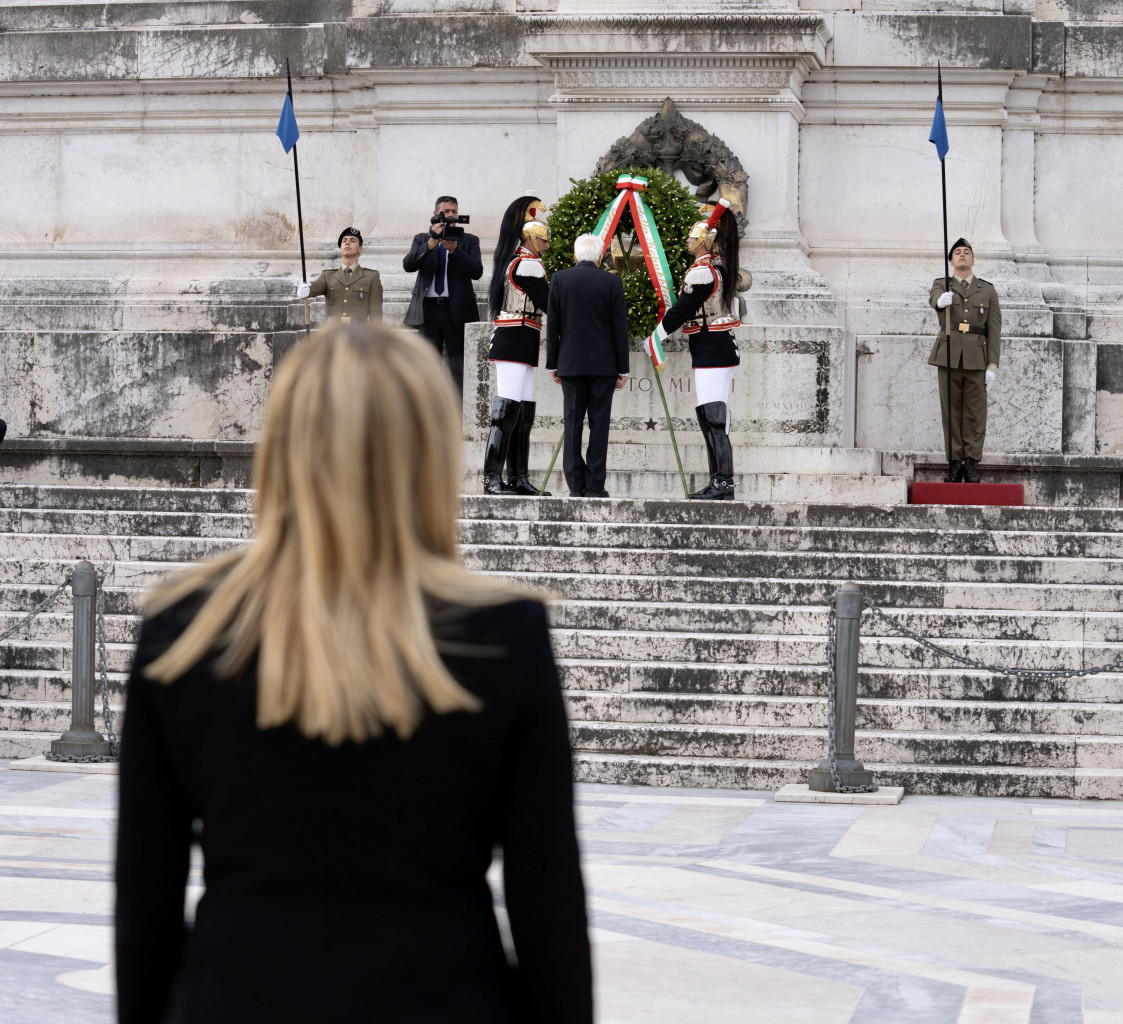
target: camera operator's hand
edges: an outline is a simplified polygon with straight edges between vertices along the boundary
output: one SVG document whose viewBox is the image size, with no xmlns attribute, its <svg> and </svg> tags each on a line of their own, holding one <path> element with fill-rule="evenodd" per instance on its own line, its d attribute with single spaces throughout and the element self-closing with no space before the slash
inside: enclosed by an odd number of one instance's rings
<svg viewBox="0 0 1123 1024">
<path fill-rule="evenodd" d="M 455 240 L 443 240 L 442 243 L 446 250 L 451 253 L 456 251 L 459 242 Z"/>
<path fill-rule="evenodd" d="M 432 250 L 442 238 L 445 226 L 442 220 L 430 225 L 429 236 L 427 241 L 428 249 Z"/>
</svg>

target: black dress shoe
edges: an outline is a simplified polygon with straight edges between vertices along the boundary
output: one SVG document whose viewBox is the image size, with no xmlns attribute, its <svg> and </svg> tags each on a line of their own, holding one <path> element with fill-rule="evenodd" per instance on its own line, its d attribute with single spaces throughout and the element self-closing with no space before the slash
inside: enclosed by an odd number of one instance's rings
<svg viewBox="0 0 1123 1024">
<path fill-rule="evenodd" d="M 572 498 L 581 498 L 585 497 L 584 491 L 570 491 L 568 495 Z"/>
<path fill-rule="evenodd" d="M 957 460 L 952 460 L 949 465 L 949 472 L 944 482 L 962 482 L 963 478 L 963 465 L 961 461 Z"/>
<path fill-rule="evenodd" d="M 0 418 L 0 442 L 1 444 L 6 434 L 6 422 Z"/>
<path fill-rule="evenodd" d="M 968 458 L 964 460 L 963 467 L 963 481 L 970 483 L 976 483 L 980 482 L 976 460 Z"/>
<path fill-rule="evenodd" d="M 590 491 L 586 490 L 583 495 L 588 498 L 606 498 L 610 497 L 609 493 L 603 490 L 599 491 Z"/>
</svg>

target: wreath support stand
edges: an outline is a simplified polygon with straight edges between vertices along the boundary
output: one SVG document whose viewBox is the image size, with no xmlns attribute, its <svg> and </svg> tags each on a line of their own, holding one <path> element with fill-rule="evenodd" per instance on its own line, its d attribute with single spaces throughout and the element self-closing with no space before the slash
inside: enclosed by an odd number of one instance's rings
<svg viewBox="0 0 1123 1024">
<path fill-rule="evenodd" d="M 670 435 L 685 499 L 689 499 L 689 492 L 673 427 L 672 419 L 661 381 L 661 368 L 657 365 L 652 355 L 651 360 L 655 378 L 664 410 L 667 424 Z"/>
<path fill-rule="evenodd" d="M 667 310 L 673 303 L 672 276 L 655 220 L 642 194 L 647 189 L 648 181 L 646 177 L 624 173 L 619 175 L 616 184 L 618 194 L 605 210 L 593 231 L 602 242 L 602 259 L 610 246 L 624 210 L 629 209 L 635 231 L 635 240 L 639 242 L 648 274 L 654 287 L 658 305 L 658 319 L 662 320 Z M 661 381 L 665 360 L 659 341 L 655 341 L 653 347 L 647 349 L 651 361 L 675 455 L 684 497 L 690 498 L 673 427 L 672 419 Z M 629 269 L 631 245 L 624 261 L 623 273 Z"/>
</svg>

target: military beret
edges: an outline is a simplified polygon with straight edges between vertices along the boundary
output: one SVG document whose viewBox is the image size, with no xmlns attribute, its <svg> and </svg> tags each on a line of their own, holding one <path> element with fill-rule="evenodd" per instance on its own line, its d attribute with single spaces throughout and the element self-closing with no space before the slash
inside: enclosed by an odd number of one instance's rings
<svg viewBox="0 0 1123 1024">
<path fill-rule="evenodd" d="M 948 252 L 948 259 L 950 260 L 955 249 L 962 247 L 968 248 L 973 253 L 973 246 L 964 238 L 960 236 L 951 246 Z"/>
<path fill-rule="evenodd" d="M 347 227 L 341 232 L 337 241 L 337 247 L 340 247 L 345 236 L 354 236 L 358 241 L 361 248 L 363 244 L 362 236 L 359 230 L 353 227 Z"/>
</svg>

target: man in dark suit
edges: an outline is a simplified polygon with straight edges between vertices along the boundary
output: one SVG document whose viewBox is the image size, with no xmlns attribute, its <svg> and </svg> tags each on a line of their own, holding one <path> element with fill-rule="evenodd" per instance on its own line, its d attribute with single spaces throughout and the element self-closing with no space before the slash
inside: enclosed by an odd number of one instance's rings
<svg viewBox="0 0 1123 1024">
<path fill-rule="evenodd" d="M 562 466 L 572 497 L 609 497 L 604 489 L 607 467 L 607 449 L 613 390 L 622 390 L 628 374 L 628 330 L 626 304 L 621 278 L 597 268 L 602 254 L 601 242 L 594 234 L 579 235 L 574 245 L 575 266 L 555 273 L 551 281 L 547 320 L 548 339 L 546 369 L 563 390 L 564 453 Z M 586 455 L 582 459 L 581 444 L 586 414 L 589 422 L 590 436 Z"/>
<path fill-rule="evenodd" d="M 438 219 L 427 231 L 415 235 L 410 251 L 403 261 L 404 271 L 418 272 L 404 324 L 415 327 L 441 352 L 442 348 L 447 355 L 450 371 L 459 389 L 463 393 L 464 324 L 479 321 L 479 312 L 472 282 L 483 277 L 483 265 L 478 236 L 465 232 L 459 240 L 445 239 L 446 223 Z M 432 217 L 458 217 L 458 200 L 451 196 L 439 196 Z"/>
</svg>

